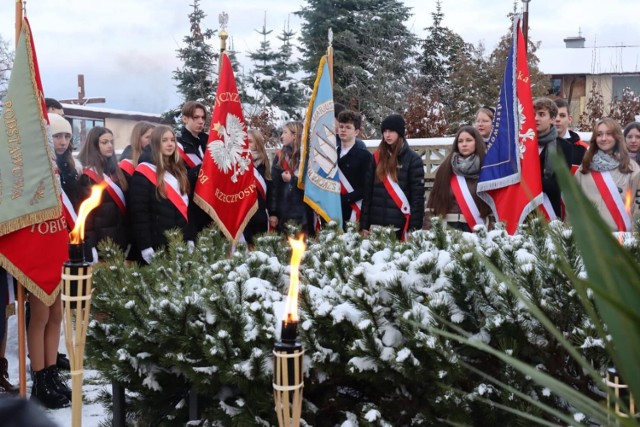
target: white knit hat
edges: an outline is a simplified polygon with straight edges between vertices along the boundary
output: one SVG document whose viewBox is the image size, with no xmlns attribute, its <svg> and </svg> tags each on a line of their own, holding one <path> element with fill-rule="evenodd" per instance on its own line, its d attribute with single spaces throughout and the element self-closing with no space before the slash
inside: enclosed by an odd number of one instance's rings
<svg viewBox="0 0 640 427">
<path fill-rule="evenodd" d="M 72 128 L 70 124 L 66 119 L 59 115 L 54 113 L 49 113 L 50 129 L 51 135 L 55 135 L 61 133 L 65 133 L 72 134 Z"/>
</svg>

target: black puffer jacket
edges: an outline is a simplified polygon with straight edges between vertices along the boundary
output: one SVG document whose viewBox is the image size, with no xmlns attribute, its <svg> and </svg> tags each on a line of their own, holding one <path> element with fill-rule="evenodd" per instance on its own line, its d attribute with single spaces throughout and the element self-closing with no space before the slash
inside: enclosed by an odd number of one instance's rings
<svg viewBox="0 0 640 427">
<path fill-rule="evenodd" d="M 128 223 L 126 214 L 122 212 L 107 190 L 103 190 L 100 204 L 89 214 L 85 223 L 85 247 L 88 251 L 92 248 L 96 248 L 98 243 L 105 238 L 109 237 L 120 247 L 122 251 L 126 251 L 129 245 L 129 238 Z M 82 174 L 79 179 L 79 186 L 81 190 L 80 203 L 90 196 L 91 186 L 97 184 L 88 175 Z M 89 251 L 84 255 L 89 259 Z"/>
<path fill-rule="evenodd" d="M 284 170 L 280 164 L 279 158 L 282 153 L 278 152 L 275 157 L 271 173 L 273 186 L 269 200 L 269 214 L 278 217 L 278 222 L 277 231 L 283 231 L 285 223 L 289 221 L 293 221 L 301 226 L 303 231 L 309 235 L 314 235 L 313 220 L 313 210 L 304 203 L 304 191 L 297 187 L 297 177 L 291 172 L 292 179 L 288 182 L 284 182 L 281 176 Z"/>
<path fill-rule="evenodd" d="M 424 167 L 420 156 L 410 148 L 406 141 L 398 156 L 398 166 L 397 173 L 399 185 L 408 199 L 411 213 L 409 226 L 409 230 L 420 229 L 423 223 L 424 209 Z M 393 200 L 382 182 L 377 177 L 375 172 L 376 164 L 372 162 L 371 176 L 373 177 L 372 184 L 364 195 L 361 220 L 361 229 L 368 230 L 371 225 L 392 226 L 401 232 L 405 223 L 404 215 Z"/>
<path fill-rule="evenodd" d="M 248 244 L 252 244 L 254 235 L 267 232 L 268 230 L 268 222 L 267 201 L 271 195 L 272 189 L 272 181 L 267 179 L 265 175 L 266 169 L 264 163 L 257 166 L 254 166 L 265 181 L 267 187 L 266 192 L 266 199 L 262 197 L 261 193 L 258 191 L 258 209 L 247 225 L 243 233 Z"/>
<path fill-rule="evenodd" d="M 181 229 L 185 240 L 195 240 L 195 234 L 192 228 L 184 217 L 172 202 L 167 198 L 160 198 L 156 192 L 156 186 L 152 183 L 140 172 L 136 171 L 131 179 L 130 198 L 131 204 L 130 208 L 132 233 L 134 242 L 139 250 L 150 248 L 157 249 L 168 244 L 164 233 L 169 230 L 175 228 Z"/>
</svg>

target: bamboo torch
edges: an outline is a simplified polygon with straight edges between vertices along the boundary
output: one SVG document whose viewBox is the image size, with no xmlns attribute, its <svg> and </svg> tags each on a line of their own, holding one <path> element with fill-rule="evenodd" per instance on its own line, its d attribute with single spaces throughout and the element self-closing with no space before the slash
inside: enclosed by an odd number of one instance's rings
<svg viewBox="0 0 640 427">
<path fill-rule="evenodd" d="M 297 239 L 288 238 L 292 249 L 290 280 L 290 285 L 285 307 L 285 313 L 282 321 L 281 338 L 275 344 L 273 352 L 273 389 L 276 412 L 279 426 L 284 427 L 300 426 L 303 389 L 303 360 L 304 350 L 297 334 L 298 319 L 298 301 L 299 267 L 301 259 L 305 249 L 304 236 L 302 235 Z"/>
<path fill-rule="evenodd" d="M 69 260 L 64 263 L 62 275 L 63 285 L 62 301 L 63 305 L 63 324 L 66 348 L 69 356 L 72 382 L 72 427 L 80 427 L 82 423 L 82 402 L 83 364 L 87 330 L 89 320 L 92 285 L 92 265 L 84 259 L 84 224 L 89 212 L 99 205 L 102 192 L 106 185 L 105 180 L 101 183 L 93 186 L 90 197 L 81 204 L 74 229 L 70 232 L 69 255 Z"/>
</svg>

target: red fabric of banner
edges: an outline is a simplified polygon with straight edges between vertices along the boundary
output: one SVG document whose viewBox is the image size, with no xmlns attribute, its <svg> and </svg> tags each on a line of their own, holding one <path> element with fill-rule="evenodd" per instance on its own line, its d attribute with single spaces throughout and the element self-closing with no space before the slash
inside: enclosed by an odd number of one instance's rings
<svg viewBox="0 0 640 427">
<path fill-rule="evenodd" d="M 248 138 L 240 100 L 231 64 L 227 55 L 223 54 L 217 93 L 209 133 L 207 148 L 195 188 L 194 202 L 212 217 L 226 237 L 233 242 L 237 242 L 247 224 L 257 209 L 257 188 L 253 172 L 253 160 L 248 145 Z"/>
</svg>

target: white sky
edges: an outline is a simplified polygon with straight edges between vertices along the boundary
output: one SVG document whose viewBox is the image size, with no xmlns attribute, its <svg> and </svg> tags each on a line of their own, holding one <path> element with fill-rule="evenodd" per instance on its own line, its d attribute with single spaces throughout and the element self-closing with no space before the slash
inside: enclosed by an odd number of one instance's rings
<svg viewBox="0 0 640 427">
<path fill-rule="evenodd" d="M 77 74 L 85 74 L 85 92 L 87 97 L 106 97 L 107 103 L 102 107 L 157 113 L 177 105 L 179 100 L 171 72 L 181 65 L 175 55 L 189 29 L 187 16 L 192 0 L 111 0 L 107 2 L 96 0 L 27 0 L 27 14 L 32 26 L 46 96 L 57 98 L 75 98 L 77 94 Z M 564 47 L 563 38 L 577 35 L 580 28 L 588 47 L 596 45 L 640 45 L 640 0 L 566 0 L 562 2 L 546 0 L 532 0 L 529 7 L 530 39 L 542 42 L 542 47 Z M 302 0 L 247 0 L 237 1 L 201 0 L 200 6 L 207 14 L 203 27 L 217 29 L 219 12 L 226 11 L 229 15 L 228 29 L 242 64 L 251 65 L 242 54 L 259 48 L 260 36 L 254 31 L 261 27 L 267 9 L 267 28 L 274 29 L 271 46 L 279 46 L 275 38 L 289 16 L 292 28 L 299 29 L 300 19 L 292 14 L 306 3 Z M 510 25 L 506 15 L 513 9 L 513 0 L 443 0 L 444 24 L 471 43 L 484 42 L 487 51 L 491 51 Z M 435 9 L 436 0 L 403 0 L 406 5 L 413 8 L 414 15 L 406 25 L 419 36 L 425 35 L 423 29 L 432 23 L 431 14 Z M 3 0 L 0 4 L 0 35 L 14 43 L 14 0 Z M 220 48 L 217 36 L 213 47 Z"/>
</svg>

